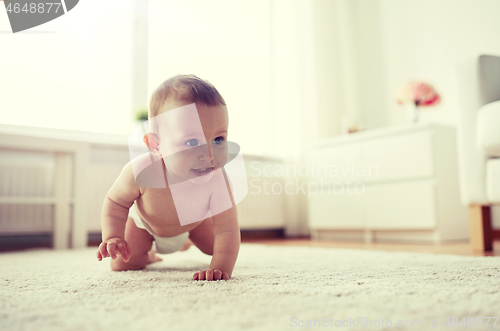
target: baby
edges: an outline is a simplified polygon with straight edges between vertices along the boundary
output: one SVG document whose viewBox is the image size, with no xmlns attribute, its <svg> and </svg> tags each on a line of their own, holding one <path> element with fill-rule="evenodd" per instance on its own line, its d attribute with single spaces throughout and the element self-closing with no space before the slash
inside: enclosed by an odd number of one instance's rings
<svg viewBox="0 0 500 331">
<path fill-rule="evenodd" d="M 149 115 L 151 132 L 144 133 L 144 142 L 150 152 L 138 157 L 126 164 L 105 198 L 102 211 L 102 241 L 97 252 L 97 260 L 111 256 L 111 267 L 114 271 L 143 269 L 147 264 L 161 260 L 152 248 L 153 241 L 158 253 L 165 254 L 187 249 L 192 243 L 212 258 L 209 269 L 196 272 L 192 280 L 226 280 L 230 278 L 237 258 L 241 239 L 235 204 L 232 196 L 230 183 L 223 167 L 228 162 L 227 147 L 228 115 L 225 101 L 213 85 L 193 75 L 177 75 L 162 83 L 152 95 Z"/>
</svg>

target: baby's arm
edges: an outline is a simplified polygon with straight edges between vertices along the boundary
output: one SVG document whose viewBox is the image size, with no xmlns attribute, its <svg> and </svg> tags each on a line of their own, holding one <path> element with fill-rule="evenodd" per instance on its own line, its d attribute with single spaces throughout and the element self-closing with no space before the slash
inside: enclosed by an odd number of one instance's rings
<svg viewBox="0 0 500 331">
<path fill-rule="evenodd" d="M 130 249 L 125 239 L 125 227 L 128 216 L 129 209 L 140 195 L 140 189 L 135 180 L 131 164 L 130 162 L 125 165 L 116 181 L 108 192 L 104 201 L 101 215 L 102 235 L 102 242 L 97 253 L 97 257 L 99 261 L 110 256 L 114 259 L 116 258 L 116 249 L 126 262 L 130 259 Z"/>
<path fill-rule="evenodd" d="M 241 241 L 239 224 L 238 224 L 236 207 L 232 196 L 229 184 L 226 184 L 229 196 L 220 191 L 210 198 L 211 210 L 226 210 L 212 216 L 212 220 L 214 240 L 213 255 L 209 270 L 202 271 L 194 274 L 193 277 L 194 280 L 211 280 L 228 279 L 231 277 L 234 266 L 236 262 Z"/>
<path fill-rule="evenodd" d="M 236 207 L 234 206 L 226 211 L 212 217 L 214 238 L 214 247 L 212 260 L 210 266 L 210 270 L 220 270 L 228 275 L 228 278 L 230 278 L 238 256 L 241 239 L 239 225 L 237 219 Z"/>
</svg>

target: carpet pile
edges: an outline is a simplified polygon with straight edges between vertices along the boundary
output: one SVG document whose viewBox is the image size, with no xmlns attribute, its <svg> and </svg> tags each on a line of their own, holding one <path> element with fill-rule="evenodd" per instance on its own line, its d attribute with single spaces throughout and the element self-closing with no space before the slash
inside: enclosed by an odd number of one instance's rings
<svg viewBox="0 0 500 331">
<path fill-rule="evenodd" d="M 99 263 L 95 256 L 96 248 L 60 251 L 41 249 L 0 254 L 0 329 L 7 330 L 269 330 L 320 329 L 365 330 L 450 330 L 457 326 L 476 329 L 500 329 L 500 321 L 493 319 L 500 316 L 500 257 L 474 257 L 305 247 L 273 246 L 254 244 L 242 244 L 232 280 L 211 282 L 191 280 L 193 273 L 208 268 L 211 258 L 193 247 L 187 251 L 161 256 L 165 260 L 150 265 L 143 271 L 112 272 L 109 267 L 109 258 Z"/>
</svg>

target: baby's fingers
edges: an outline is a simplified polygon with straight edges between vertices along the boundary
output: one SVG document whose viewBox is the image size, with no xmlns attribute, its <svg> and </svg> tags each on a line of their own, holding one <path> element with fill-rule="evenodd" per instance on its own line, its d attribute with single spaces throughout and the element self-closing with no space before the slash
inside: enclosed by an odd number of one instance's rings
<svg viewBox="0 0 500 331">
<path fill-rule="evenodd" d="M 112 243 L 108 243 L 107 246 L 107 250 L 110 255 L 112 259 L 116 259 L 116 244 Z"/>
<path fill-rule="evenodd" d="M 125 242 L 121 242 L 115 245 L 118 247 L 118 250 L 123 259 L 123 261 L 128 262 L 129 257 L 128 254 L 127 247 L 125 246 Z"/>
<path fill-rule="evenodd" d="M 96 256 L 97 254 L 97 258 L 99 262 L 100 261 L 102 260 L 102 256 L 99 250 L 98 249 Z"/>
<path fill-rule="evenodd" d="M 209 269 L 208 270 L 204 270 L 194 274 L 193 276 L 193 280 L 205 280 L 209 281 L 216 280 L 220 280 L 224 279 L 225 280 L 229 279 L 229 274 L 218 269 L 213 270 Z"/>
<path fill-rule="evenodd" d="M 205 280 L 205 271 L 203 271 L 205 270 L 201 271 L 195 274 L 194 279 L 195 280 Z"/>
<path fill-rule="evenodd" d="M 103 259 L 104 258 L 109 257 L 107 250 L 107 244 L 106 242 L 102 242 L 99 247 L 99 251 Z"/>
<path fill-rule="evenodd" d="M 127 242 L 125 242 L 125 246 L 128 254 L 127 257 L 128 255 L 127 261 L 130 259 L 131 255 L 131 251 L 130 247 Z"/>
</svg>

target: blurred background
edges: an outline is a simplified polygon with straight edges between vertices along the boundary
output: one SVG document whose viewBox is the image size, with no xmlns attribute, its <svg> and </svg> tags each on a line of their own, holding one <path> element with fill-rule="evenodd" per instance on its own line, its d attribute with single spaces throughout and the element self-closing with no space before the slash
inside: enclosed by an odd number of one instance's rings
<svg viewBox="0 0 500 331">
<path fill-rule="evenodd" d="M 230 115 L 229 139 L 241 145 L 249 177 L 249 194 L 238 209 L 242 230 L 288 237 L 306 237 L 371 241 L 388 240 L 439 243 L 449 240 L 469 240 L 468 207 L 471 202 L 459 194 L 460 181 L 459 140 L 456 130 L 460 123 L 460 98 L 456 69 L 457 64 L 483 54 L 500 55 L 499 0 L 322 0 L 182 1 L 158 0 L 85 1 L 59 18 L 29 30 L 12 34 L 6 12 L 0 8 L 0 42 L 2 53 L 0 95 L 0 245 L 4 250 L 44 244 L 50 247 L 78 247 L 100 241 L 100 207 L 106 193 L 129 158 L 126 135 L 138 125 L 137 112 L 148 107 L 151 94 L 160 83 L 176 74 L 194 74 L 211 82 L 225 98 Z M 317 181 L 309 171 L 292 171 L 312 163 L 327 165 L 377 165 L 377 178 L 357 178 L 366 190 L 354 198 L 343 194 L 311 194 L 310 184 Z M 409 81 L 423 81 L 434 86 L 442 102 L 420 112 L 418 124 L 409 123 L 404 105 L 396 103 L 397 91 Z M 493 223 L 499 228 L 498 211 L 493 207 Z M 457 229 L 453 235 L 445 235 L 450 228 Z M 345 182 L 345 177 L 326 182 Z M 265 187 L 276 188 L 266 195 Z M 295 190 L 306 183 L 306 190 Z M 283 189 L 290 182 L 288 193 Z"/>
</svg>

